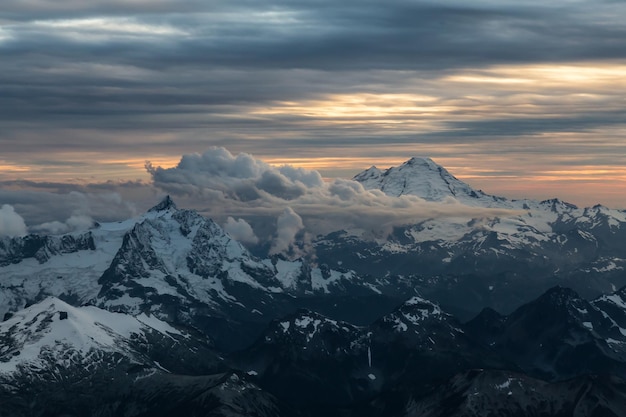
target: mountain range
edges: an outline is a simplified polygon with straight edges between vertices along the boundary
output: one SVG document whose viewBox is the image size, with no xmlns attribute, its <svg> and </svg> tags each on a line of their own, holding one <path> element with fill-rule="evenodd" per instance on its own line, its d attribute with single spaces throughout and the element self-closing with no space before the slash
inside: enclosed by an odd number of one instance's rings
<svg viewBox="0 0 626 417">
<path fill-rule="evenodd" d="M 373 167 L 353 177 L 367 189 L 380 190 L 391 197 L 416 196 L 430 202 L 461 205 L 467 207 L 504 210 L 502 215 L 439 217 L 395 227 L 391 234 L 381 239 L 362 239 L 357 231 L 345 230 L 317 238 L 315 243 L 317 260 L 332 267 L 338 264 L 361 275 L 370 275 L 388 285 L 398 284 L 403 292 L 410 287 L 439 302 L 464 319 L 469 319 L 484 307 L 488 306 L 507 313 L 556 285 L 570 287 L 589 299 L 612 292 L 626 284 L 624 245 L 626 238 L 626 212 L 599 206 L 580 208 L 557 199 L 541 201 L 508 199 L 489 195 L 459 180 L 428 158 L 412 158 L 400 166 L 382 170 Z"/>
<path fill-rule="evenodd" d="M 371 238 L 356 230 L 342 230 L 313 238 L 314 256 L 290 260 L 280 255 L 257 256 L 226 233 L 217 223 L 192 210 L 178 209 L 169 196 L 141 216 L 120 222 L 100 223 L 81 233 L 0 238 L 0 360 L 0 416 L 155 416 L 181 412 L 191 415 L 240 416 L 335 416 L 606 415 L 626 415 L 626 284 L 624 251 L 626 212 L 598 206 L 583 209 L 561 201 L 510 200 L 474 190 L 428 158 L 414 158 L 388 171 L 372 167 L 353 178 L 367 189 L 378 190 L 393 198 L 412 195 L 428 202 L 500 210 L 503 215 L 480 217 L 439 217 L 395 227 L 390 236 Z"/>
</svg>

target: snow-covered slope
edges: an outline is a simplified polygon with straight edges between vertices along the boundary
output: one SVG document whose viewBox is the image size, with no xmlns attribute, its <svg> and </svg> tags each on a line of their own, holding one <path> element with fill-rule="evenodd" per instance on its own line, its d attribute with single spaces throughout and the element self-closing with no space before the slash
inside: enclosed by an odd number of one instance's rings
<svg viewBox="0 0 626 417">
<path fill-rule="evenodd" d="M 508 209 L 514 211 L 509 215 L 504 215 L 505 219 L 483 226 L 503 235 L 517 234 L 522 239 L 526 233 L 537 234 L 553 232 L 556 225 L 573 223 L 587 229 L 595 229 L 605 227 L 616 229 L 621 228 L 626 221 L 626 212 L 618 210 L 612 210 L 602 206 L 580 209 L 573 205 L 556 199 L 539 201 L 525 199 L 513 200 L 486 194 L 480 190 L 476 190 L 466 183 L 457 179 L 444 168 L 429 158 L 420 158 L 414 157 L 398 167 L 392 167 L 383 171 L 374 166 L 355 176 L 354 180 L 361 183 L 366 189 L 378 189 L 390 196 L 397 197 L 404 195 L 414 195 L 428 201 L 439 202 L 453 199 L 464 205 L 475 207 Z M 426 223 L 424 228 L 430 232 L 418 233 L 423 230 L 418 229 L 415 238 L 423 241 L 430 240 L 434 237 L 445 237 L 446 233 L 432 232 L 431 223 Z M 461 225 L 444 220 L 440 222 L 454 228 Z M 459 238 L 465 234 L 453 233 L 451 237 Z M 443 231 L 445 226 L 441 225 L 439 232 Z"/>
<path fill-rule="evenodd" d="M 222 359 L 213 353 L 202 339 L 146 314 L 133 316 L 105 311 L 93 306 L 74 307 L 58 299 L 50 297 L 15 314 L 0 325 L 0 416 L 16 417 L 76 415 L 125 416 L 166 416 L 178 413 L 231 417 L 252 415 L 273 417 L 281 414 L 274 398 L 263 392 L 243 375 L 227 370 Z"/>
<path fill-rule="evenodd" d="M 398 197 L 404 195 L 416 195 L 428 201 L 442 202 L 448 199 L 453 198 L 464 204 L 485 207 L 493 207 L 510 208 L 505 199 L 488 195 L 479 190 L 475 190 L 467 184 L 459 180 L 442 167 L 429 158 L 413 157 L 398 167 L 392 167 L 383 171 L 374 166 L 356 175 L 353 179 L 359 182 L 367 189 L 379 189 L 389 196 Z"/>
<path fill-rule="evenodd" d="M 274 278 L 273 273 L 266 265 L 252 258 L 245 248 L 231 238 L 215 223 L 190 210 L 177 210 L 173 205 L 164 208 L 150 210 L 152 216 L 137 223 L 126 234 L 112 262 L 99 281 L 102 286 L 99 296 L 100 303 L 107 308 L 120 307 L 120 309 L 137 313 L 143 309 L 159 308 L 152 298 L 183 297 L 216 305 L 216 300 L 237 301 L 225 291 L 225 286 L 240 283 L 256 289 L 267 290 L 263 284 L 280 292 L 279 281 Z"/>
<path fill-rule="evenodd" d="M 166 323 L 146 314 L 135 316 L 109 312 L 93 306 L 74 307 L 54 297 L 50 297 L 38 303 L 18 312 L 0 324 L 0 376 L 5 379 L 16 373 L 34 376 L 42 374 L 49 379 L 54 373 L 60 378 L 74 368 L 94 371 L 100 368 L 115 368 L 122 361 L 132 364 L 152 367 L 156 369 L 164 369 L 159 363 L 149 357 L 141 348 L 150 340 L 154 343 L 159 339 L 167 339 L 178 342 L 190 337 Z"/>
<path fill-rule="evenodd" d="M 448 302 L 437 295 L 446 287 L 448 300 L 452 299 L 462 308 L 470 310 L 490 305 L 508 312 L 557 284 L 572 287 L 588 298 L 626 286 L 626 212 L 599 206 L 580 208 L 557 199 L 541 201 L 508 199 L 489 195 L 476 190 L 454 177 L 444 168 L 427 158 L 413 158 L 400 166 L 382 170 L 372 167 L 353 178 L 366 188 L 380 190 L 393 197 L 412 195 L 434 202 L 459 202 L 456 216 L 437 216 L 412 224 L 398 224 L 390 235 L 376 239 L 364 238 L 349 229 L 317 238 L 315 245 L 319 262 L 333 266 L 339 264 L 360 274 L 371 274 L 388 283 L 381 286 L 386 289 L 394 276 L 415 286 L 425 294 L 443 302 Z M 450 296 L 449 291 L 455 291 L 458 286 L 458 295 Z M 463 216 L 463 206 L 468 206 Z"/>
<path fill-rule="evenodd" d="M 98 223 L 85 233 L 47 236 L 31 235 L 21 238 L 4 238 L 0 240 L 0 308 L 0 315 L 23 308 L 26 304 L 39 300 L 47 296 L 54 296 L 69 300 L 74 304 L 81 304 L 93 299 L 97 296 L 101 288 L 97 281 L 110 265 L 122 245 L 125 236 L 136 224 L 158 217 L 158 211 L 152 210 L 140 216 L 123 221 L 108 223 Z"/>
<path fill-rule="evenodd" d="M 415 346 L 428 350 L 437 350 L 443 348 L 449 349 L 451 345 L 458 347 L 462 343 L 463 333 L 459 322 L 450 314 L 442 310 L 438 304 L 418 296 L 413 296 L 393 312 L 376 321 L 371 327 L 380 339 L 393 339 L 402 340 L 404 344 Z"/>
<path fill-rule="evenodd" d="M 26 304 L 51 295 L 79 304 L 97 299 L 102 307 L 123 309 L 137 313 L 148 308 L 146 295 L 165 297 L 184 297 L 194 301 L 216 306 L 221 303 L 237 303 L 235 289 L 243 287 L 269 294 L 282 293 L 328 293 L 360 279 L 352 272 L 313 268 L 303 260 L 289 261 L 278 258 L 261 260 L 254 257 L 238 242 L 230 237 L 219 225 L 191 210 L 179 210 L 167 196 L 163 201 L 139 217 L 120 222 L 98 224 L 88 232 L 72 235 L 48 236 L 30 235 L 23 238 L 5 238 L 0 241 L 0 315 L 23 308 Z"/>
<path fill-rule="evenodd" d="M 0 317 L 51 295 L 74 305 L 92 303 L 104 309 L 136 315 L 147 312 L 169 322 L 195 326 L 213 336 L 212 331 L 226 333 L 215 336 L 216 341 L 236 340 L 229 331 L 236 329 L 232 322 L 265 323 L 294 309 L 294 296 L 335 295 L 349 292 L 374 294 L 377 290 L 353 272 L 345 269 L 312 266 L 303 259 L 290 261 L 278 257 L 258 259 L 214 222 L 192 210 L 179 210 L 168 196 L 157 205 L 139 217 L 120 222 L 98 224 L 83 234 L 52 236 L 31 235 L 23 238 L 3 239 L 0 244 Z M 241 336 L 245 342 L 255 335 L 249 328 L 241 328 Z"/>
<path fill-rule="evenodd" d="M 123 242 L 110 265 L 98 280 L 101 289 L 97 296 L 97 305 L 106 309 L 134 314 L 147 310 L 167 321 L 191 325 L 211 334 L 217 341 L 233 342 L 236 338 L 228 333 L 237 327 L 233 322 L 249 322 L 267 323 L 273 318 L 291 311 L 297 303 L 295 296 L 307 296 L 346 293 L 349 289 L 360 285 L 360 292 L 375 293 L 375 289 L 362 284 L 362 279 L 352 272 L 315 268 L 303 260 L 288 261 L 277 257 L 261 260 L 252 255 L 213 221 L 190 210 L 179 210 L 171 205 L 163 205 L 151 211 L 152 216 L 137 223 L 124 236 Z M 221 337 L 215 334 L 217 328 L 223 328 L 225 332 Z M 248 341 L 253 332 L 241 336 Z M 215 319 L 222 322 L 219 326 L 215 326 Z"/>
<path fill-rule="evenodd" d="M 5 262 L 0 262 L 0 274 L 3 278 L 0 282 L 0 315 L 23 308 L 26 303 L 46 295 L 63 296 L 83 300 L 87 300 L 96 296 L 99 290 L 98 279 L 109 265 L 122 241 L 123 235 L 130 226 L 130 221 L 117 224 L 106 224 L 80 235 L 46 236 L 29 235 L 23 238 L 6 239 L 0 243 L 12 248 L 12 257 L 8 257 L 6 252 L 0 255 Z M 64 245 L 61 250 L 51 250 L 58 242 L 87 242 L 83 245 Z M 42 242 L 33 248 L 35 241 Z"/>
</svg>

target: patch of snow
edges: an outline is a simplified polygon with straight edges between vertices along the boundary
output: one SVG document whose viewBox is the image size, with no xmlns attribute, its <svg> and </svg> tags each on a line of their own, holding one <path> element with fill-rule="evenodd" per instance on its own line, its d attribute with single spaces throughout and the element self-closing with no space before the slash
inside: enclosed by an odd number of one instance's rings
<svg viewBox="0 0 626 417">
<path fill-rule="evenodd" d="M 313 268 L 311 271 L 311 286 L 314 291 L 322 291 L 325 293 L 330 293 L 330 288 L 335 285 L 344 280 L 351 281 L 355 278 L 355 274 L 352 270 L 344 273 L 334 270 L 330 270 L 329 276 L 325 279 L 323 276 L 320 268 Z M 380 291 L 373 286 L 370 286 L 371 289 L 376 292 Z M 368 286 L 367 283 L 364 285 Z"/>
<path fill-rule="evenodd" d="M 508 389 L 513 381 L 513 379 L 512 378 L 508 378 L 506 381 L 501 384 L 498 384 L 494 386 L 496 389 L 501 390 Z"/>
<path fill-rule="evenodd" d="M 280 259 L 276 263 L 275 267 L 276 269 L 276 277 L 281 284 L 284 289 L 288 289 L 295 290 L 297 286 L 298 279 L 302 273 L 302 261 L 287 261 Z"/>
<path fill-rule="evenodd" d="M 398 331 L 405 332 L 408 330 L 408 326 L 403 322 L 399 319 L 397 317 L 395 321 L 394 328 Z"/>
<path fill-rule="evenodd" d="M 176 329 L 169 324 L 163 321 L 158 319 L 153 315 L 148 315 L 143 313 L 135 317 L 135 319 L 148 327 L 153 329 L 162 334 L 174 334 L 182 336 L 184 335 L 182 332 Z M 189 335 L 185 335 L 185 336 L 189 337 Z"/>
<path fill-rule="evenodd" d="M 315 319 L 311 317 L 305 316 L 301 318 L 296 318 L 294 321 L 294 325 L 299 328 L 304 330 L 308 330 L 306 336 L 307 342 L 310 342 L 317 332 L 322 322 L 320 319 Z M 329 322 L 336 325 L 338 322 L 331 320 L 326 320 Z"/>
<path fill-rule="evenodd" d="M 592 268 L 594 271 L 599 272 L 607 272 L 617 270 L 621 270 L 624 268 L 622 267 L 617 266 L 615 262 L 611 261 L 606 265 L 600 268 L 596 267 Z"/>
<path fill-rule="evenodd" d="M 386 241 L 381 245 L 381 250 L 390 253 L 394 254 L 401 253 L 405 253 L 409 252 L 409 248 L 407 246 L 394 242 L 390 241 Z"/>
<path fill-rule="evenodd" d="M 600 300 L 607 301 L 611 302 L 612 303 L 621 308 L 626 310 L 626 303 L 619 295 L 615 294 L 610 294 L 612 295 L 605 295 L 600 298 Z"/>
</svg>

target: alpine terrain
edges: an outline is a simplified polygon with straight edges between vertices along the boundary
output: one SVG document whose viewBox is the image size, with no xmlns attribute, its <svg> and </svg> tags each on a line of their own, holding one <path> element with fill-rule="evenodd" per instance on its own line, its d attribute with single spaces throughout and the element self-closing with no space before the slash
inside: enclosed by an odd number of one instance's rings
<svg viewBox="0 0 626 417">
<path fill-rule="evenodd" d="M 373 236 L 362 230 L 349 228 L 312 237 L 306 255 L 293 259 L 244 245 L 226 233 L 219 224 L 193 210 L 179 209 L 169 196 L 138 217 L 118 222 L 95 222 L 89 230 L 67 234 L 0 237 L 0 395 L 0 417 L 87 416 L 320 416 L 626 416 L 626 212 L 599 206 L 580 208 L 559 200 L 511 200 L 477 191 L 428 158 L 413 158 L 398 167 L 383 170 L 373 167 L 355 176 L 353 185 L 398 199 L 408 198 L 468 208 L 477 215 L 440 216 L 394 227 L 389 236 Z"/>
</svg>

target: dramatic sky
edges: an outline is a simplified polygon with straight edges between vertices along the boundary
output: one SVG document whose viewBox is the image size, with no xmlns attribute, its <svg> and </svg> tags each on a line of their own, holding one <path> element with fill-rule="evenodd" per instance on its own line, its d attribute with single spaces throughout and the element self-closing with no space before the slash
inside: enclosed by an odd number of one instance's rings
<svg viewBox="0 0 626 417">
<path fill-rule="evenodd" d="M 182 155 L 203 154 L 213 146 L 224 147 L 235 155 L 244 151 L 269 164 L 287 164 L 319 171 L 324 178 L 349 177 L 370 166 L 389 167 L 414 156 L 429 156 L 468 183 L 491 194 L 542 199 L 556 196 L 579 205 L 601 204 L 626 209 L 626 2 L 615 0 L 498 1 L 322 0 L 285 1 L 214 0 L 2 0 L 0 8 L 0 204 L 7 219 L 14 208 L 30 227 L 35 222 L 60 220 L 67 227 L 70 216 L 60 219 L 44 218 L 50 208 L 70 204 L 75 224 L 81 224 L 82 211 L 74 208 L 89 205 L 91 215 L 114 216 L 109 212 L 96 210 L 93 201 L 113 202 L 132 211 L 163 192 L 145 166 L 169 168 L 178 164 Z M 39 204 L 44 194 L 50 207 Z"/>
</svg>

